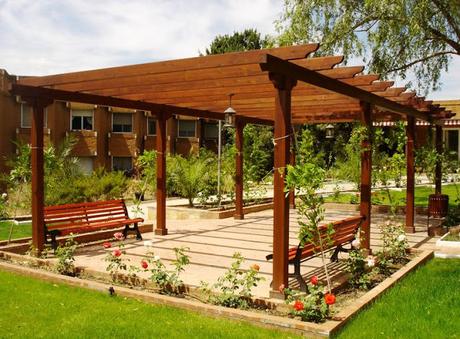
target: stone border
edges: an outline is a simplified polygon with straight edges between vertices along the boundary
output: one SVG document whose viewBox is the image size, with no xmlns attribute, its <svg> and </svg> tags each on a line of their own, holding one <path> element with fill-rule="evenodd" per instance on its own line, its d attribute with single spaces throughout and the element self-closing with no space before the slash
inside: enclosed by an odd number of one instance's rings
<svg viewBox="0 0 460 339">
<path fill-rule="evenodd" d="M 435 257 L 445 259 L 459 259 L 460 257 L 460 241 L 452 241 L 442 240 L 449 235 L 449 232 L 436 241 L 436 244 Z"/>
<path fill-rule="evenodd" d="M 116 286 L 115 290 L 118 295 L 138 299 L 149 303 L 166 305 L 185 309 L 201 313 L 205 315 L 249 322 L 259 326 L 290 331 L 313 337 L 328 337 L 337 333 L 357 313 L 376 299 L 410 272 L 433 257 L 433 251 L 425 251 L 421 252 L 415 251 L 419 254 L 407 264 L 378 285 L 333 316 L 332 319 L 320 324 L 305 322 L 295 319 L 257 312 L 234 309 L 207 304 L 201 302 L 168 296 L 154 293 Z M 5 262 L 0 262 L 0 269 L 56 283 L 62 283 L 70 285 L 108 293 L 110 284 L 103 283 L 84 279 L 65 276 L 43 270 L 13 264 Z M 0 251 L 0 258 L 11 259 L 32 259 L 32 257 L 26 258 L 22 256 Z M 51 266 L 48 260 L 34 258 L 36 265 Z"/>
<path fill-rule="evenodd" d="M 324 209 L 329 209 L 327 208 L 345 211 L 359 211 L 359 204 L 340 203 L 332 202 L 324 202 Z M 391 206 L 387 205 L 372 205 L 372 209 L 371 212 L 374 213 L 385 214 L 391 212 Z M 425 207 L 417 206 L 415 209 L 415 213 L 418 215 L 427 215 L 427 208 Z M 396 213 L 401 215 L 405 215 L 406 206 L 400 206 L 396 208 Z"/>
<path fill-rule="evenodd" d="M 189 220 L 212 219 L 222 219 L 234 217 L 236 212 L 235 208 L 220 211 L 214 210 L 194 208 L 190 208 L 186 206 L 167 206 L 166 214 L 167 220 Z M 257 204 L 243 207 L 243 213 L 246 214 L 253 213 L 269 209 L 273 209 L 273 202 Z M 148 219 L 154 219 L 156 212 L 156 207 L 147 207 L 147 215 Z"/>
</svg>

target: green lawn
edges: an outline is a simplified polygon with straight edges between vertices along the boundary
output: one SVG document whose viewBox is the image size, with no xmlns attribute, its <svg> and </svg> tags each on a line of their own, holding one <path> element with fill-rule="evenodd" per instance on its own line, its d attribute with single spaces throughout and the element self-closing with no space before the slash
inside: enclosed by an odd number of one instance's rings
<svg viewBox="0 0 460 339">
<path fill-rule="evenodd" d="M 0 338 L 10 337 L 17 338 L 38 338 L 42 337 L 65 338 L 301 338 L 288 332 L 274 331 L 254 326 L 247 323 L 207 317 L 196 313 L 164 306 L 146 304 L 135 300 L 116 297 L 93 291 L 45 282 L 0 271 Z"/>
<path fill-rule="evenodd" d="M 425 186 L 420 186 L 415 188 L 415 202 L 416 206 L 428 206 L 428 196 L 434 193 L 434 188 Z M 374 191 L 372 198 L 372 203 L 375 205 L 389 205 L 388 197 L 386 192 L 380 191 Z M 449 206 L 456 206 L 455 200 L 457 199 L 457 193 L 454 185 L 443 185 L 442 188 L 442 193 L 449 195 Z M 352 199 L 356 197 L 356 193 L 341 193 L 337 200 L 332 196 L 325 197 L 325 201 L 329 202 L 350 203 Z M 400 191 L 391 190 L 392 200 L 397 201 L 400 206 L 405 205 L 406 193 L 404 189 Z M 356 199 L 356 204 L 358 201 Z"/>
<path fill-rule="evenodd" d="M 460 289 L 460 260 L 452 260 L 434 259 L 409 276 L 389 291 L 371 307 L 357 315 L 355 319 L 346 326 L 338 337 L 342 339 L 348 338 L 460 338 Z"/>
<path fill-rule="evenodd" d="M 18 238 L 29 237 L 31 236 L 31 223 L 26 223 L 28 224 L 24 224 L 14 225 L 12 236 L 12 239 Z M 4 240 L 8 239 L 10 228 L 11 223 L 9 222 L 4 221 L 0 221 L 0 240 Z"/>
</svg>

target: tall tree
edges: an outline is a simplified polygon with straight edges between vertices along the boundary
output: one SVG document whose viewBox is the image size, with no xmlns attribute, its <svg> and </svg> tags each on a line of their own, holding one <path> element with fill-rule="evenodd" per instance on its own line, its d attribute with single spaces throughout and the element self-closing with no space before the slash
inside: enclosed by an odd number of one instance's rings
<svg viewBox="0 0 460 339">
<path fill-rule="evenodd" d="M 460 0 L 285 0 L 284 12 L 277 24 L 280 34 L 279 40 L 280 44 L 288 44 L 317 41 L 322 43 L 320 54 L 343 53 L 347 59 L 354 57 L 363 57 L 368 63 L 370 71 L 380 73 L 385 77 L 390 74 L 399 76 L 404 80 L 411 71 L 415 74 L 417 88 L 426 91 L 439 89 L 441 72 L 447 71 L 453 56 L 458 57 L 460 53 Z"/>
<path fill-rule="evenodd" d="M 205 50 L 206 55 L 227 53 L 231 52 L 235 52 L 252 50 L 266 48 L 270 44 L 270 40 L 267 36 L 262 38 L 260 33 L 255 29 L 246 29 L 242 32 L 235 32 L 231 35 L 226 34 L 216 36 L 211 43 L 209 48 Z"/>
</svg>

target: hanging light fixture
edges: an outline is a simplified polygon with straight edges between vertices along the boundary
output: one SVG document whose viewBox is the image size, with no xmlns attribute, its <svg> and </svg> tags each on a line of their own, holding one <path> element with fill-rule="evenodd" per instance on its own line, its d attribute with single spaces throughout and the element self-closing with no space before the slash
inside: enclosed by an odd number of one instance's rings
<svg viewBox="0 0 460 339">
<path fill-rule="evenodd" d="M 224 111 L 225 115 L 224 121 L 224 127 L 235 127 L 235 119 L 236 111 L 232 108 L 231 103 L 232 96 L 235 94 L 231 93 L 229 95 L 229 107 Z"/>
<path fill-rule="evenodd" d="M 325 127 L 326 131 L 326 138 L 329 139 L 333 139 L 334 137 L 334 126 L 331 124 L 329 124 Z"/>
</svg>

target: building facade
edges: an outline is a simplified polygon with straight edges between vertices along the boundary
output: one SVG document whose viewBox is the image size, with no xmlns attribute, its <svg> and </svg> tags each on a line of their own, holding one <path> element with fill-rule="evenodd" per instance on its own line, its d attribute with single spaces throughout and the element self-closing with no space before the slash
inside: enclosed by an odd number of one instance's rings
<svg viewBox="0 0 460 339">
<path fill-rule="evenodd" d="M 78 158 L 81 169 L 86 173 L 98 168 L 128 171 L 132 169 L 135 158 L 145 150 L 154 150 L 156 141 L 156 120 L 149 116 L 149 112 L 135 111 L 113 107 L 105 107 L 76 103 L 58 101 L 46 108 L 44 138 L 45 145 L 59 145 L 69 134 L 77 140 L 73 150 L 73 155 Z M 15 141 L 29 142 L 32 117 L 31 107 L 25 103 L 18 97 L 11 96 L 8 90 L 11 83 L 17 82 L 17 77 L 10 75 L 4 70 L 0 70 L 0 172 L 7 172 L 6 159 L 13 157 L 16 151 Z M 187 117 L 173 116 L 167 123 L 167 152 L 186 155 L 192 152 L 197 152 L 202 147 L 217 151 L 218 128 L 217 121 Z"/>
</svg>

